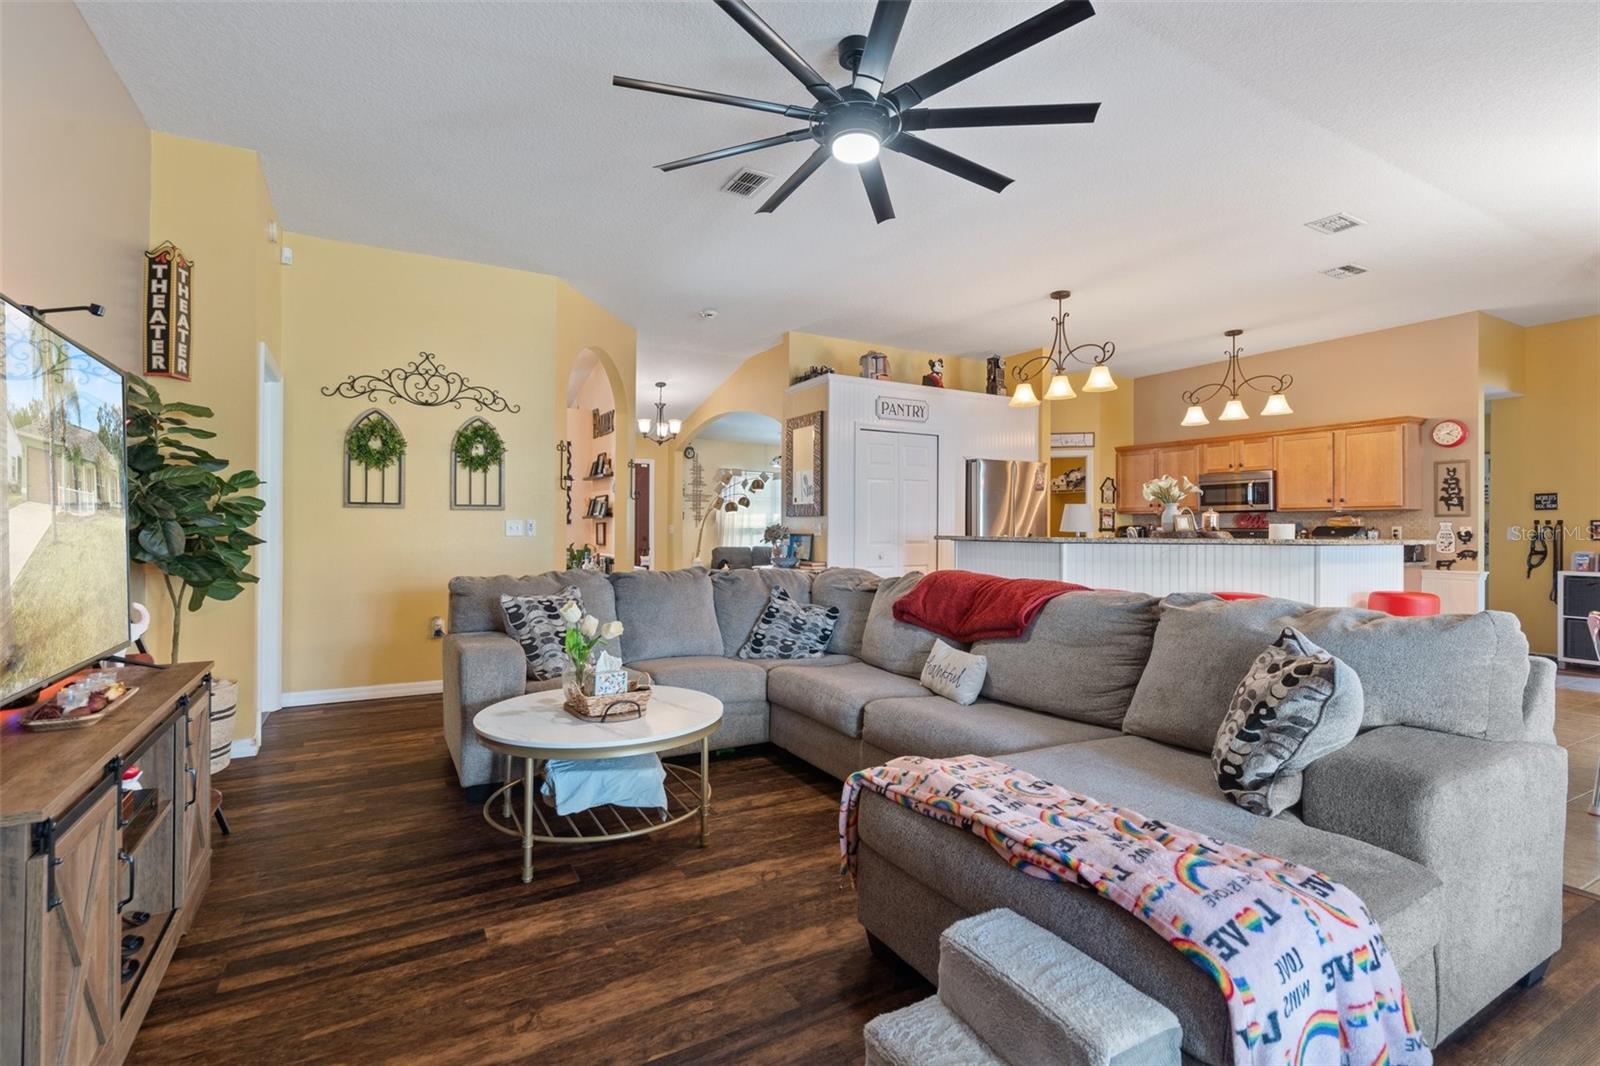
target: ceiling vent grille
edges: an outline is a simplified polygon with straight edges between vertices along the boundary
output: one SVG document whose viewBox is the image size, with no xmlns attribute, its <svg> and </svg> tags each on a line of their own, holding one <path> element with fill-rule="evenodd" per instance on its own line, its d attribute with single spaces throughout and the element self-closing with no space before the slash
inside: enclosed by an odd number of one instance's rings
<svg viewBox="0 0 1600 1066">
<path fill-rule="evenodd" d="M 745 169 L 741 169 L 733 174 L 721 187 L 722 191 L 726 192 L 745 198 L 749 197 L 772 180 L 772 175 Z"/>
<path fill-rule="evenodd" d="M 1321 271 L 1321 273 L 1331 278 L 1342 279 L 1353 277 L 1368 272 L 1367 268 L 1353 264 L 1345 264 Z"/>
<path fill-rule="evenodd" d="M 1310 221 L 1304 224 L 1309 228 L 1325 234 L 1335 234 L 1364 225 L 1364 221 L 1344 213 L 1336 213 L 1328 216 Z"/>
</svg>

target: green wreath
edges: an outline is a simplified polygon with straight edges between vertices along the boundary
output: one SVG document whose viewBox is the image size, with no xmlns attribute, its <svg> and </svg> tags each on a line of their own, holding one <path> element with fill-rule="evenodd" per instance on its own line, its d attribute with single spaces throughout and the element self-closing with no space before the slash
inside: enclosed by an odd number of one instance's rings
<svg viewBox="0 0 1600 1066">
<path fill-rule="evenodd" d="M 370 470 L 381 470 L 394 465 L 404 454 L 407 444 L 405 437 L 394 423 L 383 417 L 375 417 L 361 421 L 348 432 L 346 440 L 346 450 L 348 459 Z"/>
<path fill-rule="evenodd" d="M 453 449 L 456 461 L 471 472 L 484 472 L 502 460 L 505 450 L 503 439 L 492 424 L 480 421 L 465 427 L 456 436 Z"/>
</svg>

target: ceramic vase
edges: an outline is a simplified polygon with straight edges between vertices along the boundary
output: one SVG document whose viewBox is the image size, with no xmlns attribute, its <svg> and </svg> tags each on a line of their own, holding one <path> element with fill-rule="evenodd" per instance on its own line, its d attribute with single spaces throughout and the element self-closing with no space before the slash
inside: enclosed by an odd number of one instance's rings
<svg viewBox="0 0 1600 1066">
<path fill-rule="evenodd" d="M 1178 503 L 1165 503 L 1161 512 L 1160 519 L 1161 527 L 1164 532 L 1171 532 L 1175 530 L 1179 508 Z"/>
</svg>

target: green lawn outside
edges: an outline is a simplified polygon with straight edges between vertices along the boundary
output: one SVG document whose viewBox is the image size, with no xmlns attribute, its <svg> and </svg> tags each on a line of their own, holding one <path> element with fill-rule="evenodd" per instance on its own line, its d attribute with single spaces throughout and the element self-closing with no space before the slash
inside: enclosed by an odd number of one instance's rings
<svg viewBox="0 0 1600 1066">
<path fill-rule="evenodd" d="M 47 532 L 13 581 L 13 619 L 16 658 L 7 681 L 7 689 L 25 688 L 68 666 L 107 650 L 127 635 L 127 593 L 126 534 L 123 514 L 119 511 L 84 517 L 58 515 L 55 539 Z"/>
</svg>

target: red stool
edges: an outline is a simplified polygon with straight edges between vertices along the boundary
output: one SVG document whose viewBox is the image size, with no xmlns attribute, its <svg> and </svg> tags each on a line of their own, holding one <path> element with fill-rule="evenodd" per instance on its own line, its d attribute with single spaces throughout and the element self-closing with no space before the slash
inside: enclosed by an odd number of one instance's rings
<svg viewBox="0 0 1600 1066">
<path fill-rule="evenodd" d="M 1441 602 L 1439 596 L 1432 593 L 1416 591 L 1376 591 L 1369 594 L 1367 601 L 1368 609 L 1379 611 L 1395 616 L 1432 616 L 1441 614 Z"/>
<path fill-rule="evenodd" d="M 1232 601 L 1265 598 L 1264 594 L 1251 593 L 1247 592 L 1239 592 L 1219 591 L 1212 594 L 1218 598 L 1225 601 Z"/>
</svg>

